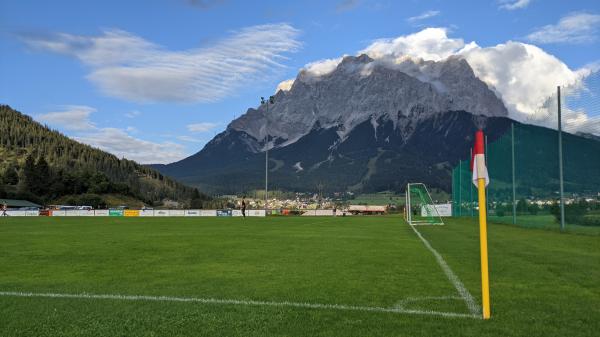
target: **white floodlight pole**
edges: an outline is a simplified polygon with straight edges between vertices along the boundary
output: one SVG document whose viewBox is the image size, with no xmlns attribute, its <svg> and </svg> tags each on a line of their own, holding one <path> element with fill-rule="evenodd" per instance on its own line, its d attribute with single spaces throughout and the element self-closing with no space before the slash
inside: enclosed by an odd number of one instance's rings
<svg viewBox="0 0 600 337">
<path fill-rule="evenodd" d="M 274 96 L 270 96 L 268 100 L 265 100 L 264 97 L 261 97 L 261 104 L 266 104 L 265 127 L 265 147 L 266 145 L 265 154 L 265 216 L 268 211 L 268 152 L 269 148 L 268 144 L 269 140 L 268 135 L 268 118 L 269 104 L 274 104 Z"/>
<path fill-rule="evenodd" d="M 407 184 L 407 188 L 406 190 L 408 203 L 407 208 L 408 222 L 410 226 L 412 223 L 412 212 L 411 208 L 410 189 L 410 183 Z"/>
<path fill-rule="evenodd" d="M 563 163 L 562 140 L 562 128 L 561 105 L 561 97 L 560 86 L 557 86 L 557 101 L 558 107 L 557 111 L 558 113 L 558 146 L 559 168 L 559 173 L 560 195 L 560 228 L 561 232 L 565 232 L 565 211 L 564 204 L 565 206 L 564 197 L 564 192 L 563 169 Z"/>
</svg>

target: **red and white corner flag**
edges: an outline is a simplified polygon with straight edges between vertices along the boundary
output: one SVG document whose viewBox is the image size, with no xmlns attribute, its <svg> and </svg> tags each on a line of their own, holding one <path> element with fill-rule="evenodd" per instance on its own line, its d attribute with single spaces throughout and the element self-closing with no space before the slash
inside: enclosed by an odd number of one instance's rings
<svg viewBox="0 0 600 337">
<path fill-rule="evenodd" d="M 475 135 L 475 142 L 473 150 L 472 164 L 471 168 L 473 173 L 472 174 L 472 180 L 474 185 L 478 188 L 478 179 L 483 178 L 485 179 L 485 186 L 487 187 L 489 183 L 489 177 L 485 161 L 484 146 L 484 135 L 482 130 L 478 130 Z"/>
</svg>

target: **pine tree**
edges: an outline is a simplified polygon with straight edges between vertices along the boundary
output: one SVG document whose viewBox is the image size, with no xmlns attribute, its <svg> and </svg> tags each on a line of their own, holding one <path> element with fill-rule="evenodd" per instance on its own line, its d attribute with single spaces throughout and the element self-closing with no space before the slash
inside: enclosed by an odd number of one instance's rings
<svg viewBox="0 0 600 337">
<path fill-rule="evenodd" d="M 35 160 L 32 154 L 29 154 L 26 159 L 24 165 L 22 169 L 23 177 L 23 188 L 29 191 L 35 190 L 37 181 Z"/>
<path fill-rule="evenodd" d="M 38 160 L 35 166 L 35 189 L 31 190 L 35 193 L 39 195 L 45 195 L 49 192 L 50 176 L 50 170 L 47 162 L 42 155 Z"/>
<path fill-rule="evenodd" d="M 4 184 L 11 185 L 17 185 L 19 181 L 18 171 L 17 173 L 16 167 L 11 165 L 5 170 L 4 175 L 2 180 Z"/>
</svg>

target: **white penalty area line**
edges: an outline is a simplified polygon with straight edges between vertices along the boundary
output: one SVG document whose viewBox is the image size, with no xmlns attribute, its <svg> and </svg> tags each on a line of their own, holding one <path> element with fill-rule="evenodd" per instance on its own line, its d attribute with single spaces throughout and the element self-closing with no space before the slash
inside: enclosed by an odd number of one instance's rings
<svg viewBox="0 0 600 337">
<path fill-rule="evenodd" d="M 372 312 L 404 314 L 438 316 L 452 318 L 481 318 L 471 314 L 422 310 L 415 310 L 400 308 L 390 308 L 333 304 L 323 304 L 285 301 L 279 302 L 267 301 L 247 300 L 204 298 L 160 296 L 126 295 L 92 294 L 85 293 L 79 294 L 50 293 L 15 292 L 9 291 L 0 291 L 0 296 L 7 297 L 48 298 L 71 299 L 96 300 L 146 301 L 169 302 L 178 302 L 225 305 L 255 306 L 276 307 L 285 307 L 307 309 L 319 309 L 349 311 Z"/>
<path fill-rule="evenodd" d="M 456 289 L 461 297 L 464 301 L 468 309 L 472 316 L 479 317 L 481 316 L 481 312 L 479 307 L 477 306 L 473 297 L 460 280 L 457 275 L 453 272 L 440 253 L 437 252 L 431 245 L 421 234 L 414 225 L 409 225 L 416 234 L 428 249 L 434 256 L 447 277 Z"/>
</svg>

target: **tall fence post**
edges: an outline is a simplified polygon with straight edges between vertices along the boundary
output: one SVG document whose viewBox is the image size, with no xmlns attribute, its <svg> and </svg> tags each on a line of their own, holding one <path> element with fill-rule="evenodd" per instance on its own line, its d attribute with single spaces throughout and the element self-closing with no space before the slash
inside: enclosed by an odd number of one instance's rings
<svg viewBox="0 0 600 337">
<path fill-rule="evenodd" d="M 564 198 L 563 170 L 562 139 L 562 129 L 561 106 L 561 97 L 560 86 L 557 86 L 558 120 L 558 145 L 559 167 L 559 173 L 560 195 L 560 230 L 563 231 L 565 230 L 565 221 Z"/>
<path fill-rule="evenodd" d="M 462 160 L 459 160 L 459 174 L 458 183 L 459 187 L 458 192 L 458 202 L 459 200 L 458 207 L 458 216 L 462 216 L 462 164 Z"/>
<path fill-rule="evenodd" d="M 485 140 L 484 149 L 485 163 L 488 168 L 489 168 L 488 157 L 488 151 L 489 153 L 488 144 L 488 139 L 487 135 L 485 135 L 484 140 Z M 490 205 L 489 192 L 489 188 L 485 188 L 486 198 L 486 220 L 489 216 L 489 214 L 491 209 Z"/>
<path fill-rule="evenodd" d="M 516 224 L 516 190 L 515 167 L 515 150 L 514 127 L 514 123 L 511 123 L 511 150 L 512 178 L 512 206 L 513 224 Z"/>
<path fill-rule="evenodd" d="M 470 191 L 470 201 L 469 205 L 470 211 L 470 216 L 472 217 L 474 216 L 473 195 L 473 184 L 471 183 L 469 183 Z M 473 158 L 473 154 L 472 153 L 473 149 L 471 147 L 470 154 L 470 158 Z"/>
</svg>

